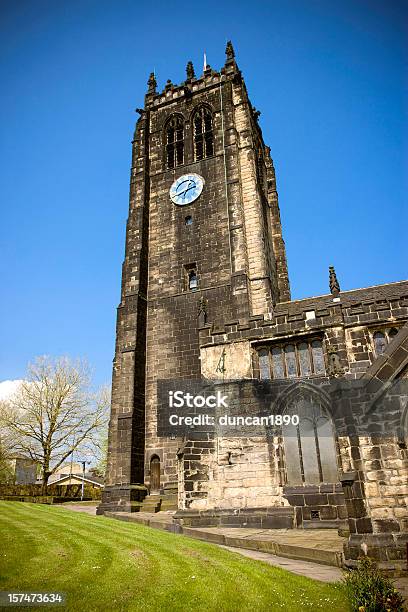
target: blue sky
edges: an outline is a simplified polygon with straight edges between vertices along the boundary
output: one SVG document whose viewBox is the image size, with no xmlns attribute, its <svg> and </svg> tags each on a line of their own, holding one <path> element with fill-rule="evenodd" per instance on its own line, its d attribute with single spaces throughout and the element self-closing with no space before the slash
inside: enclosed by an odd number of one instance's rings
<svg viewBox="0 0 408 612">
<path fill-rule="evenodd" d="M 408 6 L 405 1 L 345 0 L 338 2 L 323 0 L 258 1 L 156 2 L 76 0 L 18 2 L 3 0 L 0 6 L 1 133 L 0 137 L 1 249 L 1 276 L 4 296 L 0 301 L 1 340 L 0 380 L 22 378 L 28 361 L 40 354 L 85 356 L 94 368 L 96 384 L 110 381 L 127 212 L 131 141 L 136 116 L 133 109 L 142 106 L 149 71 L 155 69 L 161 89 L 169 77 L 175 84 L 184 80 L 186 62 L 191 59 L 200 74 L 204 49 L 213 69 L 223 66 L 225 42 L 231 38 L 253 103 L 262 112 L 260 123 L 275 162 L 293 298 L 299 298 L 328 292 L 328 265 L 335 264 L 342 290 L 400 280 L 407 277 L 406 237 L 407 223 L 407 108 Z"/>
</svg>

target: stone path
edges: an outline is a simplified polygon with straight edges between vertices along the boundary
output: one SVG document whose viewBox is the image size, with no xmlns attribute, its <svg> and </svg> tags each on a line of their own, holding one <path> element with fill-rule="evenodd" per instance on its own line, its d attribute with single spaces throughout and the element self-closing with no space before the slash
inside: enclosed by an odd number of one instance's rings
<svg viewBox="0 0 408 612">
<path fill-rule="evenodd" d="M 325 582 L 333 582 L 341 580 L 343 573 L 340 568 L 332 567 L 316 563 L 279 557 L 279 556 L 263 552 L 232 547 L 220 545 L 220 547 L 249 558 L 265 562 L 273 566 L 282 568 L 295 574 L 301 575 L 309 578 Z"/>
<path fill-rule="evenodd" d="M 189 531 L 193 529 L 197 533 L 202 533 L 206 535 L 213 541 L 221 539 L 218 543 L 224 543 L 228 546 L 257 550 L 275 555 L 305 560 L 340 567 L 342 566 L 342 551 L 344 539 L 338 535 L 337 531 L 328 529 L 299 530 L 291 529 L 266 529 L 210 527 L 208 528 L 183 528 L 183 532 L 187 535 L 195 535 Z"/>
<path fill-rule="evenodd" d="M 62 504 L 62 507 L 66 508 L 73 511 L 82 512 L 92 515 L 96 515 L 96 509 L 98 504 L 88 504 L 74 503 L 72 504 Z"/>
</svg>

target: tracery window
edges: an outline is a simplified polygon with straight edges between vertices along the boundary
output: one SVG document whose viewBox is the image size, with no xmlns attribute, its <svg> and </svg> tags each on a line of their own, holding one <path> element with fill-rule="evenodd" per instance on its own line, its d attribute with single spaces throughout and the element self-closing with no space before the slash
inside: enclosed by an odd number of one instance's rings
<svg viewBox="0 0 408 612">
<path fill-rule="evenodd" d="M 166 158 L 167 168 L 172 169 L 183 164 L 184 160 L 184 123 L 181 117 L 177 116 L 173 116 L 167 124 L 166 129 Z"/>
<path fill-rule="evenodd" d="M 291 343 L 284 345 L 276 345 L 268 348 L 262 347 L 258 352 L 259 367 L 261 379 L 276 379 L 300 377 L 314 375 L 325 375 L 325 365 L 322 342 L 321 340 L 315 339 L 310 341 L 304 341 L 297 343 Z"/>
<path fill-rule="evenodd" d="M 338 478 L 337 468 L 336 449 L 331 422 L 319 399 L 314 397 L 314 394 L 304 392 L 294 399 L 286 410 L 285 414 L 298 415 L 300 424 L 284 426 L 282 431 L 284 439 L 286 475 L 287 483 L 292 485 L 303 484 L 317 484 L 323 482 L 337 482 Z"/>
<path fill-rule="evenodd" d="M 200 107 L 194 115 L 193 123 L 194 135 L 194 156 L 196 161 L 209 157 L 214 155 L 213 124 L 212 113 L 207 107 Z"/>
</svg>

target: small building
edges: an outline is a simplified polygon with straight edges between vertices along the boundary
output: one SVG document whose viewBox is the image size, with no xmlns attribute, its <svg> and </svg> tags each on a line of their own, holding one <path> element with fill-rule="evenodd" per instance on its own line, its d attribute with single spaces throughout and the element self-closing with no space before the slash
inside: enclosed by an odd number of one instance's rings
<svg viewBox="0 0 408 612">
<path fill-rule="evenodd" d="M 83 482 L 85 486 L 89 486 L 95 489 L 102 489 L 104 485 L 103 484 L 103 479 L 95 476 L 89 473 L 85 473 L 85 477 L 81 474 L 75 473 L 63 475 L 57 479 L 52 482 L 53 485 L 82 485 Z"/>
</svg>

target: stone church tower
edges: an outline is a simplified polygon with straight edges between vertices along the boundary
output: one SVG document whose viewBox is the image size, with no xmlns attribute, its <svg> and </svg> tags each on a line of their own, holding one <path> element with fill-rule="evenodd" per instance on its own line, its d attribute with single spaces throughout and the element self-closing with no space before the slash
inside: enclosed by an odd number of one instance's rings
<svg viewBox="0 0 408 612">
<path fill-rule="evenodd" d="M 269 528 L 334 528 L 350 534 L 343 553 L 349 566 L 363 553 L 375 557 L 387 568 L 403 571 L 408 531 L 408 394 L 404 385 L 408 379 L 408 281 L 342 292 L 333 266 L 329 269 L 329 294 L 300 300 L 291 299 L 273 163 L 258 122 L 259 112 L 252 106 L 231 43 L 227 43 L 225 64 L 219 73 L 207 66 L 198 78 L 190 61 L 187 65 L 186 80 L 177 86 L 168 81 L 163 91 L 158 93 L 154 74 L 150 75 L 144 108 L 139 113 L 132 146 L 130 197 L 120 303 L 118 307 L 106 484 L 99 513 L 174 509 L 174 526 L 223 525 Z M 158 435 L 158 381 L 219 381 L 237 381 L 247 414 L 259 414 L 271 388 L 278 389 L 281 414 L 293 414 L 295 408 L 302 417 L 292 436 L 284 430 L 263 431 L 261 436 L 217 436 L 209 434 Z M 334 383 L 357 383 L 360 395 L 375 390 L 367 413 L 349 397 L 340 401 Z M 313 413 L 314 434 L 305 435 L 305 424 Z M 399 391 L 384 396 L 383 388 L 393 389 L 397 382 Z M 323 392 L 316 395 L 316 384 Z"/>
<path fill-rule="evenodd" d="M 125 259 L 122 272 L 122 292 L 117 319 L 117 335 L 113 374 L 112 410 L 110 432 L 108 483 L 113 486 L 108 500 L 129 506 L 133 494 L 125 488 L 135 483 L 149 482 L 150 454 L 159 454 L 162 466 L 162 482 L 177 480 L 175 461 L 178 441 L 156 439 L 156 383 L 158 379 L 201 378 L 198 327 L 200 317 L 210 317 L 214 325 L 222 325 L 226 320 L 246 321 L 250 315 L 271 316 L 275 303 L 290 300 L 290 293 L 284 241 L 282 235 L 274 169 L 269 148 L 265 146 L 258 122 L 259 113 L 251 105 L 243 78 L 235 60 L 231 43 L 226 48 L 226 64 L 219 74 L 207 66 L 201 78 L 196 78 L 192 64 L 187 64 L 187 80 L 178 87 L 168 81 L 163 92 L 158 95 L 154 74 L 150 76 L 144 109 L 138 109 L 140 116 L 134 133 Z M 174 203 L 170 196 L 170 188 L 180 176 L 202 177 L 203 187 L 199 197 L 187 205 Z"/>
</svg>

